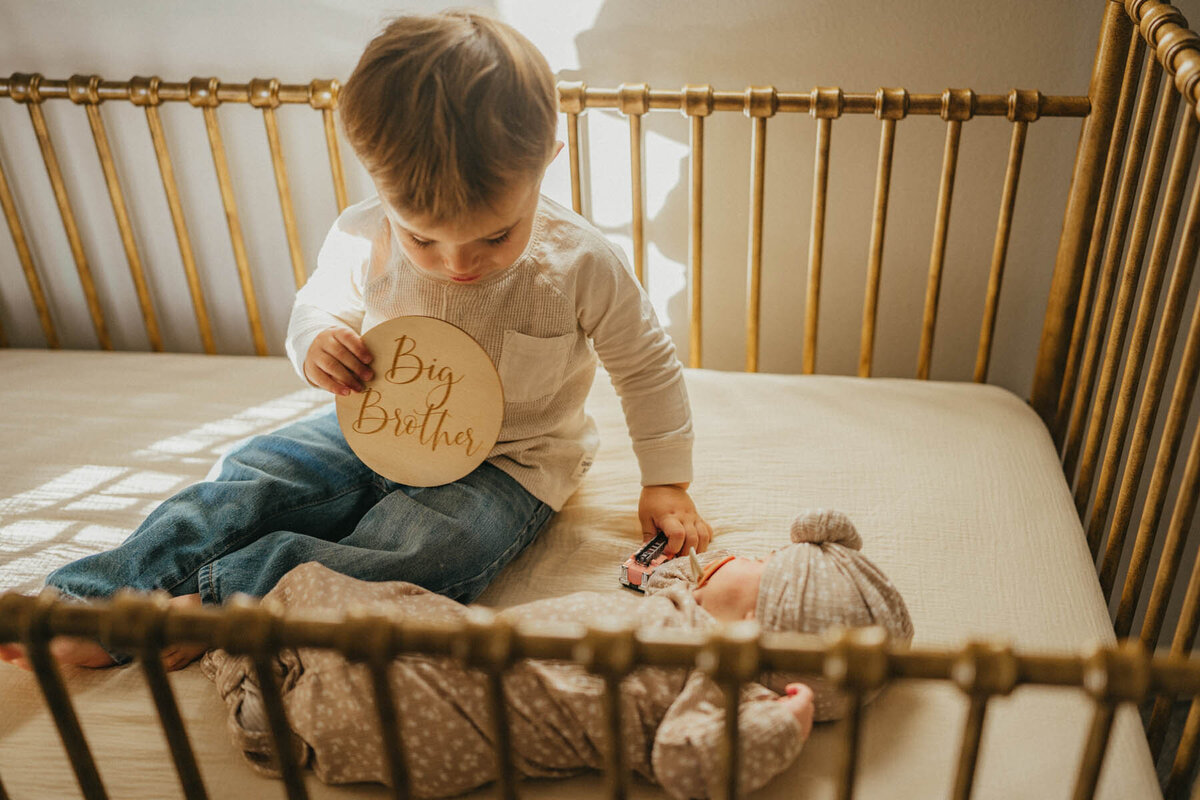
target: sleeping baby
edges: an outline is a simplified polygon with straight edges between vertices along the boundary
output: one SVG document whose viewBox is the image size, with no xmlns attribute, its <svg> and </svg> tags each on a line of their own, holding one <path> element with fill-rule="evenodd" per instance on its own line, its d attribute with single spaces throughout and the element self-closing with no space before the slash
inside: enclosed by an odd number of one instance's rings
<svg viewBox="0 0 1200 800">
<path fill-rule="evenodd" d="M 761 560 L 715 551 L 699 556 L 699 577 L 682 558 L 661 565 L 648 582 L 645 595 L 583 592 L 521 604 L 498 613 L 513 625 L 548 620 L 610 627 L 632 623 L 642 629 L 709 631 L 724 622 L 755 618 L 763 630 L 817 633 L 830 626 L 883 625 L 894 639 L 910 640 L 914 629 L 903 599 L 885 575 L 861 553 L 861 538 L 842 513 L 823 511 L 799 515 L 791 527 L 792 544 Z M 485 676 L 446 657 L 406 655 L 394 659 L 390 674 L 413 791 L 417 797 L 443 797 L 462 793 L 497 778 Z M 621 682 L 622 743 L 630 768 L 680 798 L 709 797 L 721 792 L 717 754 L 724 727 L 724 698 L 719 686 L 699 669 L 641 667 Z M 377 729 L 378 720 L 369 671 L 328 649 L 282 650 L 276 667 L 297 754 L 325 783 L 389 782 L 389 770 Z M 605 720 L 603 679 L 578 665 L 561 661 L 528 660 L 515 663 L 503 677 L 515 766 L 521 775 L 560 778 L 588 769 L 602 769 L 609 736 Z M 753 791 L 794 761 L 816 720 L 833 719 L 842 713 L 840 693 L 819 681 L 771 673 L 742 688 L 739 707 L 741 792 Z M 338 612 L 353 608 L 424 623 L 457 622 L 468 607 L 405 582 L 367 583 L 310 563 L 292 569 L 269 594 L 289 612 L 308 614 Z M 277 776 L 266 713 L 249 658 L 214 650 L 205 656 L 202 670 L 217 686 L 229 710 L 229 725 L 237 744 L 255 769 Z"/>
</svg>

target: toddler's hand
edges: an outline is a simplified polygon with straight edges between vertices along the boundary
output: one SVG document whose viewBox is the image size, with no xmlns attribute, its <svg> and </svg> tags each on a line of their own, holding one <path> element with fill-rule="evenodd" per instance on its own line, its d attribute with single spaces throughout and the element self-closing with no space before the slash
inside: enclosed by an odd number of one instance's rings
<svg viewBox="0 0 1200 800">
<path fill-rule="evenodd" d="M 705 551 L 712 537 L 712 529 L 699 514 L 686 490 L 686 484 L 667 484 L 643 487 L 639 504 L 639 517 L 644 536 L 643 542 L 649 541 L 661 530 L 668 538 L 666 554 L 673 556 L 688 552 L 689 548 L 694 547 L 698 553 Z"/>
<path fill-rule="evenodd" d="M 812 730 L 814 713 L 813 690 L 805 683 L 791 683 L 786 686 L 787 695 L 779 698 L 778 702 L 783 703 L 795 717 L 802 729 L 801 740 L 806 741 Z"/>
<path fill-rule="evenodd" d="M 365 388 L 363 381 L 371 380 L 373 373 L 367 365 L 372 359 L 371 353 L 357 334 L 347 328 L 333 327 L 320 332 L 311 345 L 303 365 L 304 376 L 314 385 L 337 395 L 348 395 L 351 391 L 360 392 Z"/>
</svg>

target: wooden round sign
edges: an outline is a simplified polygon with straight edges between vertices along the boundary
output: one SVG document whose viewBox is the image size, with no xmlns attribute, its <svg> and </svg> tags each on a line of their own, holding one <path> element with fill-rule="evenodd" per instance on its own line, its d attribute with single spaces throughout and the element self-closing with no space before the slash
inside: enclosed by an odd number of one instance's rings
<svg viewBox="0 0 1200 800">
<path fill-rule="evenodd" d="M 373 471 L 398 483 L 414 486 L 434 486 L 453 482 L 467 475 L 484 461 L 498 438 L 503 418 L 503 391 L 497 371 L 484 349 L 463 330 L 442 320 L 421 316 L 405 316 L 391 319 L 368 330 L 362 337 L 373 358 L 370 365 L 374 375 L 362 392 L 337 397 L 336 406 L 340 427 L 354 453 Z"/>
</svg>

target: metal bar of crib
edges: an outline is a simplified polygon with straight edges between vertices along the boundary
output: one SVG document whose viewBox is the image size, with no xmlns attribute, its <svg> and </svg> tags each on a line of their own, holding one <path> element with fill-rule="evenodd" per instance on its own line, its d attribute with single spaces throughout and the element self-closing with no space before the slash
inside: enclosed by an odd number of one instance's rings
<svg viewBox="0 0 1200 800">
<path fill-rule="evenodd" d="M 576 649 L 575 655 L 579 662 L 604 679 L 604 714 L 608 745 L 604 754 L 607 795 L 614 800 L 623 800 L 629 792 L 629 772 L 624 742 L 622 708 L 620 690 L 622 678 L 632 670 L 637 660 L 633 630 L 626 628 L 589 628 Z"/>
<path fill-rule="evenodd" d="M 1179 746 L 1169 774 L 1164 794 L 1166 798 L 1182 797 L 1185 790 L 1192 781 L 1192 777 L 1200 750 L 1200 700 L 1194 699 L 1190 706 Z"/>
<path fill-rule="evenodd" d="M 1018 680 L 1018 663 L 1010 646 L 993 643 L 974 643 L 964 648 L 954 670 L 954 680 L 969 699 L 967 720 L 965 724 L 952 797 L 956 800 L 969 800 L 977 765 L 988 701 L 992 696 L 1005 696 L 1011 693 Z"/>
<path fill-rule="evenodd" d="M 1143 583 L 1152 551 L 1158 539 L 1159 527 L 1168 489 L 1200 371 L 1200 303 L 1194 309 L 1152 475 L 1140 518 L 1134 546 L 1114 624 L 1118 636 L 1128 636 L 1136 606 L 1141 595 Z M 1177 273 L 1183 263 L 1195 261 L 1200 240 L 1200 192 L 1193 192 L 1185 228 L 1185 235 L 1177 256 Z M 1123 483 L 1110 537 L 1128 526 L 1138 482 L 1131 479 Z M 1168 537 L 1159 562 L 1178 565 L 1182 539 Z M 1160 349 L 1171 345 L 1160 329 L 1160 338 L 1157 344 L 1151 371 L 1156 374 L 1156 366 L 1161 369 L 1165 360 Z M 1148 435 L 1149 424 L 1144 426 L 1140 418 L 1137 435 Z M 1165 579 L 1173 586 L 1174 570 Z M 1152 639 L 1158 639 L 1156 630 Z"/>
<path fill-rule="evenodd" d="M 230 235 L 231 244 L 240 281 L 255 350 L 258 355 L 265 355 L 267 351 L 266 341 L 251 272 L 227 158 L 215 108 L 220 103 L 218 78 L 213 77 L 208 79 L 194 78 L 189 82 L 189 103 L 202 110 L 223 206 Z"/>
<path fill-rule="evenodd" d="M 1183 235 L 1169 285 L 1150 368 L 1142 395 L 1133 439 L 1124 465 L 1116 512 L 1108 529 L 1108 537 L 1100 571 L 1101 586 L 1106 595 L 1110 595 L 1123 549 L 1128 523 L 1145 462 L 1188 292 L 1198 252 L 1200 193 L 1193 191 Z M 1089 538 L 1101 539 L 1108 512 L 1140 378 L 1164 273 L 1188 171 L 1196 149 L 1198 123 L 1194 115 L 1187 112 L 1176 148 L 1176 160 L 1168 188 L 1168 208 L 1160 219 L 1149 273 L 1145 279 L 1132 341 L 1126 360 L 1116 408 L 1110 424 L 1110 432 L 1089 527 Z M 1175 199 L 1173 189 L 1181 196 Z"/>
<path fill-rule="evenodd" d="M 163 648 L 163 631 L 170 606 L 169 597 L 165 592 L 153 593 L 144 600 L 136 593 L 122 592 L 113 598 L 114 619 L 125 619 L 128 624 L 106 629 L 101 638 L 119 650 L 134 652 L 139 661 L 164 731 L 184 796 L 188 800 L 207 800 L 207 795 L 178 705 L 168 680 L 160 655 Z"/>
<path fill-rule="evenodd" d="M 583 215 L 582 200 L 582 189 L 579 118 L 585 107 L 586 88 L 584 83 L 560 81 L 557 85 L 559 110 L 565 114 L 567 131 L 567 142 L 572 202 L 572 209 L 579 214 Z"/>
<path fill-rule="evenodd" d="M 35 307 L 43 334 L 49 347 L 56 350 L 60 347 L 56 330 L 49 312 L 46 296 L 35 267 L 29 245 L 11 190 L 2 162 L 0 162 L 0 204 L 3 208 L 7 222 Z"/>
<path fill-rule="evenodd" d="M 307 101 L 312 108 L 321 110 L 337 210 L 339 214 L 349 205 L 341 153 L 334 118 L 340 84 L 337 80 L 313 80 L 308 86 Z M 287 87 L 281 87 L 281 98 L 283 90 Z"/>
<path fill-rule="evenodd" d="M 296 287 L 301 288 L 306 280 L 305 262 L 299 236 L 275 110 L 280 104 L 278 96 L 280 81 L 273 79 L 255 79 L 249 82 L 250 105 L 262 109 L 265 128 L 268 140 L 275 180 L 280 203 Z"/>
<path fill-rule="evenodd" d="M 883 249 L 894 149 L 896 121 L 905 117 L 908 113 L 909 95 L 906 90 L 881 88 L 877 91 L 875 115 L 882 121 L 878 165 L 875 187 L 871 236 L 868 261 L 867 282 L 865 291 L 858 375 L 865 378 L 871 375 L 882 266 Z"/>
<path fill-rule="evenodd" d="M 1022 107 L 1014 107 L 1010 116 L 1015 117 L 1006 169 L 988 284 L 974 374 L 974 381 L 981 383 L 986 382 L 1005 263 L 1012 223 L 1028 125 L 1031 120 L 1024 115 L 1031 113 L 1036 120 L 1037 92 L 1021 93 Z"/>
<path fill-rule="evenodd" d="M 98 90 L 101 80 L 98 75 L 86 76 L 75 75 L 68 80 L 68 92 L 72 101 L 85 107 L 113 209 L 141 310 L 149 342 L 152 350 L 162 352 L 163 345 L 156 314 L 151 299 L 141 258 L 137 248 L 127 206 L 117 173 L 107 134 L 99 108 L 101 101 Z"/>
<path fill-rule="evenodd" d="M 100 102 L 122 99 L 144 107 L 205 353 L 216 353 L 213 335 L 158 106 L 164 102 L 187 102 L 203 110 L 236 262 L 256 352 L 265 354 L 266 346 L 225 153 L 214 109 L 220 103 L 246 103 L 262 109 L 296 284 L 304 282 L 304 263 L 274 108 L 285 103 L 303 103 L 322 111 L 335 196 L 339 211 L 348 205 L 344 174 L 333 115 L 336 108 L 338 81 L 318 79 L 303 85 L 280 84 L 277 79 L 255 79 L 246 84 L 221 84 L 215 79 L 194 79 L 185 83 L 166 83 L 157 78 L 135 77 L 128 81 L 103 81 L 97 76 L 74 76 L 68 80 L 49 80 L 38 74 L 17 73 L 0 80 L 0 94 L 27 105 L 100 346 L 113 349 L 94 279 L 41 105 L 48 99 L 70 99 L 86 110 L 151 347 L 161 351 L 162 339 L 112 150 L 99 109 Z M 48 345 L 58 347 L 58 338 L 50 318 L 49 305 L 35 269 L 30 249 L 5 177 L 1 175 L 0 197 Z"/>
<path fill-rule="evenodd" d="M 689 332 L 689 366 L 699 368 L 703 365 L 702 318 L 703 229 L 704 161 L 704 119 L 713 112 L 713 88 L 709 85 L 698 86 L 689 85 L 684 87 L 684 101 L 683 113 L 690 117 L 689 228 L 688 280 L 690 321 Z"/>
<path fill-rule="evenodd" d="M 1121 255 L 1124 251 L 1155 103 L 1162 72 L 1161 66 L 1152 57 L 1140 85 L 1134 119 L 1134 130 L 1131 144 L 1122 169 L 1114 221 L 1110 230 L 1091 314 L 1079 381 L 1070 404 L 1064 396 L 1057 418 L 1061 423 L 1057 429 L 1066 434 L 1063 449 L 1064 470 L 1068 476 L 1074 474 L 1083 432 L 1083 419 L 1091 400 L 1104 326 L 1108 316 Z"/>
<path fill-rule="evenodd" d="M 819 299 L 824 240 L 826 207 L 832 130 L 832 121 L 841 115 L 843 100 L 842 90 L 834 88 L 818 88 L 813 90 L 810 112 L 817 120 L 811 227 L 810 231 L 803 357 L 802 371 L 806 374 L 814 374 L 816 367 L 816 355 L 819 315 Z"/>
<path fill-rule="evenodd" d="M 191 298 L 203 349 L 208 354 L 216 353 L 212 327 L 196 263 L 190 235 L 184 214 L 169 148 L 158 107 L 162 101 L 159 91 L 162 83 L 158 76 L 148 78 L 134 77 L 130 82 L 130 102 L 144 108 L 168 205 Z"/>
<path fill-rule="evenodd" d="M 59 734 L 85 800 L 105 800 L 108 796 L 68 693 L 50 650 L 50 641 L 55 634 L 50 618 L 54 612 L 63 610 L 54 591 L 45 591 L 37 597 L 25 598 L 25 602 L 0 609 L 6 612 L 0 618 L 6 619 L 12 627 L 11 639 L 20 638 L 27 649 L 27 654 L 46 703 L 54 718 Z"/>
<path fill-rule="evenodd" d="M 1159 567 L 1139 639 L 1146 648 L 1156 647 L 1181 555 L 1181 542 L 1192 524 L 1200 491 L 1200 426 L 1193 439 L 1177 497 Z M 1178 623 L 1175 628 L 1170 651 L 1174 657 L 1185 656 L 1191 652 L 1200 618 L 1200 558 L 1194 562 Z M 1168 691 L 1157 696 L 1147 729 L 1152 752 L 1156 757 L 1162 745 L 1170 712 L 1172 696 Z"/>
<path fill-rule="evenodd" d="M 618 106 L 620 111 L 629 119 L 632 213 L 633 263 L 635 274 L 640 284 L 645 285 L 645 228 L 643 175 L 643 141 L 641 125 L 642 116 L 649 110 L 649 86 L 644 83 L 632 84 L 621 84 L 618 88 Z"/>
<path fill-rule="evenodd" d="M 1128 143 L 1133 105 L 1138 96 L 1137 90 L 1146 56 L 1145 44 L 1136 28 L 1132 34 L 1119 96 L 1111 143 L 1108 150 L 1097 209 L 1092 228 L 1080 291 L 1080 305 L 1073 322 L 1069 349 L 1056 411 L 1053 431 L 1064 431 L 1078 383 L 1080 362 L 1088 320 L 1092 317 L 1098 267 L 1104 252 L 1111 222 L 1119 170 L 1140 169 L 1140 156 L 1135 165 L 1125 160 L 1126 147 Z M 1149 123 L 1149 108 L 1139 102 L 1139 121 L 1144 119 L 1138 152 L 1142 152 Z M 1125 212 L 1117 215 L 1118 219 L 1126 221 L 1132 196 L 1122 192 L 1121 196 L 1125 202 Z"/>
<path fill-rule="evenodd" d="M 853 698 L 866 696 L 891 679 L 952 680 L 968 695 L 1001 695 L 1022 684 L 1084 687 L 1100 704 L 1138 703 L 1148 692 L 1189 697 L 1200 694 L 1200 660 L 1183 654 L 1154 657 L 1136 641 L 1098 649 L 1091 655 L 1018 655 L 999 645 L 975 642 L 957 650 L 889 646 L 881 628 L 833 632 L 825 638 L 795 634 L 756 634 L 752 625 L 733 626 L 709 638 L 694 636 L 664 638 L 646 632 L 602 631 L 597 635 L 580 629 L 515 630 L 498 622 L 490 611 L 473 607 L 462 624 L 439 625 L 372 619 L 371 624 L 389 627 L 390 633 L 369 646 L 349 633 L 364 630 L 352 617 L 340 621 L 282 617 L 272 605 L 242 601 L 220 608 L 160 608 L 154 600 L 132 597 L 115 604 L 83 604 L 60 602 L 52 592 L 36 598 L 7 593 L 0 599 L 0 641 L 25 640 L 65 740 L 79 727 L 45 644 L 55 635 L 84 636 L 128 643 L 144 634 L 135 621 L 162 613 L 160 628 L 145 641 L 143 657 L 160 646 L 183 642 L 200 643 L 251 656 L 277 743 L 288 742 L 285 714 L 280 704 L 271 662 L 281 648 L 328 648 L 361 658 L 365 646 L 383 660 L 408 652 L 455 657 L 490 674 L 493 711 L 500 706 L 501 673 L 515 659 L 532 658 L 576 661 L 616 673 L 637 667 L 702 667 L 719 683 L 741 683 L 764 671 L 822 675 Z M 1098 770 L 1105 748 L 1098 735 L 1081 767 L 1081 775 Z M 495 716 L 502 776 L 507 756 L 507 719 Z M 858 733 L 849 729 L 843 774 L 852 777 Z M 81 735 L 71 756 L 79 769 L 91 760 Z M 612 641 L 626 641 L 621 652 L 612 657 L 594 643 Z M 290 785 L 287 748 L 279 750 L 280 765 Z M 302 796 L 303 784 L 289 787 L 290 796 Z M 1200 601 L 1200 581 L 1196 581 L 1190 597 Z M 102 796 L 99 785 L 88 796 Z"/>
<path fill-rule="evenodd" d="M 1085 515 L 1094 485 L 1102 436 L 1110 414 L 1117 373 L 1122 359 L 1133 306 L 1148 242 L 1179 106 L 1179 95 L 1169 83 L 1161 103 L 1149 157 L 1150 162 L 1140 198 L 1131 241 L 1126 257 L 1106 343 L 1104 359 L 1093 403 L 1075 486 L 1074 499 L 1081 518 Z M 1173 219 L 1178 212 L 1178 201 L 1172 192 L 1175 171 L 1173 166 L 1172 181 L 1168 187 L 1168 209 L 1173 208 L 1174 213 L 1164 209 L 1163 219 Z M 1100 542 L 1090 537 L 1088 542 L 1094 556 L 1097 552 Z M 1152 263 L 1151 272 L 1159 272 Z"/>
<path fill-rule="evenodd" d="M 758 371 L 761 297 L 763 228 L 766 152 L 767 120 L 777 112 L 779 105 L 779 97 L 774 87 L 750 87 L 745 92 L 745 113 L 752 119 L 750 213 L 747 273 L 747 313 L 746 372 Z"/>
<path fill-rule="evenodd" d="M 404 754 L 404 738 L 397 702 L 389 683 L 389 669 L 392 657 L 397 648 L 394 639 L 396 632 L 385 617 L 365 614 L 354 610 L 348 612 L 339 649 L 349 660 L 365 662 L 370 674 L 373 696 L 378 717 L 379 731 L 388 770 L 393 798 L 404 800 L 412 796 L 411 776 Z"/>
<path fill-rule="evenodd" d="M 84 293 L 99 345 L 108 351 L 113 348 L 89 263 L 83 246 L 74 212 L 71 205 L 62 173 L 41 106 L 45 98 L 42 93 L 42 80 L 40 75 L 14 74 L 10 80 L 10 90 L 12 98 L 27 106 L 63 223 L 64 228 Z"/>
<path fill-rule="evenodd" d="M 916 376 L 924 381 L 930 377 L 933 341 L 946 247 L 954 183 L 955 179 L 962 122 L 971 118 L 974 113 L 975 94 L 970 90 L 959 90 L 947 89 L 943 96 L 943 109 L 942 116 L 947 122 L 946 138 L 938 196 L 933 248 L 931 252 Z"/>
<path fill-rule="evenodd" d="M 1116 99 L 1122 78 L 1121 69 L 1126 59 L 1131 26 L 1122 6 L 1116 3 L 1107 3 L 1088 93 L 1090 112 L 1086 118 L 1076 156 L 1061 236 L 1059 241 L 1030 397 L 1031 404 L 1048 426 L 1054 426 L 1064 364 L 1068 354 L 1070 333 L 1077 310 L 1079 293 L 1087 250 L 1087 235 L 1096 210 L 1104 166 L 1103 155 L 1108 148 L 1116 111 Z M 1050 428 L 1056 442 L 1060 440 L 1061 430 Z"/>
</svg>

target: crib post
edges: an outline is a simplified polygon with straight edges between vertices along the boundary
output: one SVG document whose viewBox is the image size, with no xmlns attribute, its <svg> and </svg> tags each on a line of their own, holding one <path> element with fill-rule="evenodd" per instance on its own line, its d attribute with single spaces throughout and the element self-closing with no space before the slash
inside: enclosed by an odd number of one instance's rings
<svg viewBox="0 0 1200 800">
<path fill-rule="evenodd" d="M 1046 423 L 1057 442 L 1061 434 L 1055 422 L 1059 394 L 1075 315 L 1079 305 L 1079 297 L 1092 222 L 1096 212 L 1108 145 L 1115 119 L 1118 99 L 1132 26 L 1121 2 L 1108 0 L 1089 87 L 1090 112 L 1085 120 L 1078 148 L 1065 215 L 1056 258 L 1030 399 L 1032 405 Z"/>
</svg>

